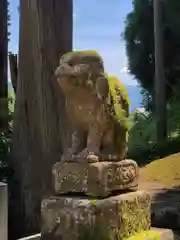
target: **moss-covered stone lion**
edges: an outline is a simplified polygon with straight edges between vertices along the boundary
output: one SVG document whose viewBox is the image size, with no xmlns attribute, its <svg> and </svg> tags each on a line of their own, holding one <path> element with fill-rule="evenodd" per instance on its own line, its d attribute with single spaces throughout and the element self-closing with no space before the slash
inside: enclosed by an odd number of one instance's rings
<svg viewBox="0 0 180 240">
<path fill-rule="evenodd" d="M 119 80 L 115 77 L 107 75 L 104 71 L 104 65 L 101 57 L 96 51 L 75 51 L 63 55 L 55 72 L 57 80 L 65 95 L 66 101 L 66 109 L 72 132 L 72 137 L 71 146 L 64 152 L 63 157 L 64 160 L 69 161 L 75 160 L 92 162 L 99 161 L 120 161 L 126 157 L 127 147 L 127 141 L 129 106 L 129 101 L 127 91 Z"/>
</svg>

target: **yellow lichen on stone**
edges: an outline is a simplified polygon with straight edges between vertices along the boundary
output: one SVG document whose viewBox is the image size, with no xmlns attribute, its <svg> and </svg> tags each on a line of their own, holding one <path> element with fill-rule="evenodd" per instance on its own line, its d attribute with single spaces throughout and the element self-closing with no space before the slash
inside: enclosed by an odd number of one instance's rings
<svg viewBox="0 0 180 240">
<path fill-rule="evenodd" d="M 126 113 L 124 109 L 122 107 L 120 103 L 121 97 L 129 106 L 130 104 L 130 102 L 127 90 L 120 80 L 117 77 L 113 76 L 108 76 L 106 73 L 109 87 L 109 93 L 108 102 L 110 105 L 110 95 L 112 96 L 113 100 L 115 114 L 118 120 L 123 121 L 123 119 L 125 123 L 126 124 L 128 129 L 128 118 L 126 117 Z"/>
<path fill-rule="evenodd" d="M 124 100 L 126 100 L 129 105 L 130 105 L 130 101 L 126 87 L 124 85 L 117 77 L 113 76 L 108 76 L 108 78 L 110 86 L 114 87 L 116 89 L 120 89 L 121 91 L 122 96 Z"/>
<path fill-rule="evenodd" d="M 151 231 L 144 231 L 144 232 L 136 234 L 135 236 L 132 236 L 125 240 L 144 240 L 148 239 L 153 240 L 159 240 L 160 238 L 160 234 L 159 232 Z"/>
<path fill-rule="evenodd" d="M 97 201 L 98 200 L 93 199 L 95 200 L 90 200 L 91 203 L 94 207 L 96 205 Z"/>
<path fill-rule="evenodd" d="M 129 237 L 138 232 L 141 232 L 145 230 L 149 230 L 150 228 L 150 215 L 147 215 L 147 211 L 149 211 L 149 205 L 150 199 L 148 195 L 147 198 L 148 199 L 143 199 L 141 200 L 137 198 L 132 201 L 124 201 L 122 205 L 122 210 L 121 210 L 123 213 L 121 217 L 121 223 L 122 231 L 119 232 L 119 238 L 124 240 L 127 239 L 129 240 L 128 236 Z M 142 209 L 140 211 L 140 205 Z M 136 221 L 136 224 L 132 224 L 135 223 Z"/>
</svg>

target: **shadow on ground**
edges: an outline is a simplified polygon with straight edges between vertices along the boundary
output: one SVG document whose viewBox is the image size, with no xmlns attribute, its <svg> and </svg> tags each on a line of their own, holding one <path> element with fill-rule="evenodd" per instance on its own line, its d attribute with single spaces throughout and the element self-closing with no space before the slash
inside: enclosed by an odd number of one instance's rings
<svg viewBox="0 0 180 240">
<path fill-rule="evenodd" d="M 167 188 L 161 189 L 157 189 L 151 194 L 152 198 L 152 202 L 151 211 L 152 212 L 151 216 L 152 222 L 152 226 L 164 228 L 168 228 L 173 229 L 180 230 L 180 187 L 175 187 L 177 188 L 173 188 L 165 189 Z"/>
</svg>

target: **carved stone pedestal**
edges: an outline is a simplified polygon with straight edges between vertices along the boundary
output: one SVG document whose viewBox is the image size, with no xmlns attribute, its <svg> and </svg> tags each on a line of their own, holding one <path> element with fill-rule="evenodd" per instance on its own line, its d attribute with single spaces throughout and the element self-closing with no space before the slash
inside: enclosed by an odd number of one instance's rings
<svg viewBox="0 0 180 240">
<path fill-rule="evenodd" d="M 100 200 L 92 198 L 74 197 L 63 196 L 46 199 L 42 202 L 42 229 L 41 233 L 42 235 L 41 239 L 44 240 L 118 240 L 125 239 L 139 232 L 145 231 L 150 229 L 150 197 L 146 192 L 140 191 L 132 193 L 128 193 Z"/>
<path fill-rule="evenodd" d="M 83 193 L 90 196 L 99 197 L 106 197 L 114 191 L 120 190 L 129 191 L 137 191 L 138 182 L 137 184 L 138 176 L 138 167 L 135 161 L 131 160 L 126 160 L 118 162 L 100 162 L 88 164 L 76 163 L 56 163 L 53 168 L 53 175 L 54 189 L 56 194 L 60 194 L 72 192 L 77 193 Z"/>
</svg>

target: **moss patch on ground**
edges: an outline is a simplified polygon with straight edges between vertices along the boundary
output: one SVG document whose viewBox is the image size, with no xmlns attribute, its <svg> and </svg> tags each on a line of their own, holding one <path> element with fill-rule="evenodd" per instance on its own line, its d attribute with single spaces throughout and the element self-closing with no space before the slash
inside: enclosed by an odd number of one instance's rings
<svg viewBox="0 0 180 240">
<path fill-rule="evenodd" d="M 134 236 L 128 238 L 127 240 L 147 240 L 145 239 L 154 240 L 159 240 L 160 238 L 160 233 L 153 231 L 144 231 L 144 232 L 137 234 Z"/>
<path fill-rule="evenodd" d="M 143 168 L 141 169 L 140 174 L 143 179 L 150 181 L 156 181 L 160 182 L 166 186 L 167 187 L 180 187 L 180 153 L 176 153 L 178 154 L 174 154 L 161 159 L 156 160 L 147 165 Z"/>
</svg>

